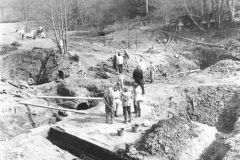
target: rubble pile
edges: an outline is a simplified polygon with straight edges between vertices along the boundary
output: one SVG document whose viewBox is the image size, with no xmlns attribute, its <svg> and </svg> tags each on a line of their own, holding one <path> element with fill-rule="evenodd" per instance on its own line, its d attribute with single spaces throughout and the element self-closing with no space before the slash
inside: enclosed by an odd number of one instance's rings
<svg viewBox="0 0 240 160">
<path fill-rule="evenodd" d="M 174 63 L 168 66 L 161 65 L 157 65 L 156 67 L 157 69 L 156 76 L 158 80 L 162 80 L 160 81 L 164 83 L 173 82 L 171 81 L 177 82 L 182 81 L 185 77 L 186 76 L 185 73 L 187 71 L 184 66 L 185 65 L 181 65 L 183 64 L 177 62 L 176 60 Z"/>
<path fill-rule="evenodd" d="M 233 129 L 234 124 L 236 120 L 236 111 L 238 107 L 235 105 L 227 105 L 230 103 L 235 100 L 234 99 L 234 94 L 240 90 L 239 86 L 215 86 L 211 87 L 207 86 L 208 87 L 200 86 L 202 87 L 197 87 L 185 88 L 184 91 L 186 94 L 186 99 L 188 103 L 186 110 L 189 117 L 192 120 L 209 125 L 210 126 L 216 126 L 218 130 L 222 132 L 227 133 L 231 132 Z"/>
<path fill-rule="evenodd" d="M 210 71 L 210 73 L 215 72 L 220 72 L 221 74 L 228 75 L 233 75 L 237 72 L 235 71 L 238 71 L 240 67 L 240 62 L 228 59 L 227 60 L 223 60 L 218 62 L 215 64 L 211 66 L 210 67 L 209 73 Z"/>
<path fill-rule="evenodd" d="M 3 55 L 8 53 L 9 52 L 14 51 L 19 49 L 15 46 L 13 45 L 4 45 L 1 49 L 0 51 L 0 55 Z"/>
<path fill-rule="evenodd" d="M 160 52 L 152 47 L 150 49 L 149 47 L 147 51 L 144 51 L 144 53 L 157 54 L 161 53 Z"/>
<path fill-rule="evenodd" d="M 173 118 L 161 120 L 157 123 L 152 126 L 150 130 L 143 135 L 143 138 L 139 149 L 142 150 L 149 152 L 152 155 L 158 155 L 162 157 L 164 157 L 168 159 L 177 159 L 186 145 L 186 140 L 193 137 L 196 137 L 197 135 L 196 131 L 193 129 L 195 128 L 191 123 L 186 120 L 176 116 L 171 117 Z"/>
</svg>

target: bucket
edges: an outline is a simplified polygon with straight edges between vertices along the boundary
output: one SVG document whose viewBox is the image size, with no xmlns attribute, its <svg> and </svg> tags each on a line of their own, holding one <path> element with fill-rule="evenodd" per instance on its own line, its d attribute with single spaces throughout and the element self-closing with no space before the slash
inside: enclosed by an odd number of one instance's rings
<svg viewBox="0 0 240 160">
<path fill-rule="evenodd" d="M 125 144 L 126 148 L 127 153 L 128 152 L 132 152 L 134 148 L 134 144 L 132 143 L 127 143 Z"/>
<path fill-rule="evenodd" d="M 124 134 L 124 128 L 120 128 L 117 130 L 118 136 L 123 136 Z"/>
<path fill-rule="evenodd" d="M 139 125 L 138 124 L 134 124 L 133 126 L 132 124 L 132 131 L 136 133 L 139 131 Z"/>
</svg>

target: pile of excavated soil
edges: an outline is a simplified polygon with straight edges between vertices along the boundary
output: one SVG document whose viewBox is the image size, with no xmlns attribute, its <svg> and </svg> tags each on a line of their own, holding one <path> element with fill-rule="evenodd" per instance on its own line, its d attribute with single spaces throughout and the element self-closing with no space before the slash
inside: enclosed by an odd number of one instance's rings
<svg viewBox="0 0 240 160">
<path fill-rule="evenodd" d="M 233 105 L 236 100 L 235 95 L 236 92 L 239 92 L 240 88 L 240 86 L 234 86 L 231 85 L 227 86 L 206 86 L 186 88 L 182 90 L 185 92 L 186 99 L 188 103 L 186 107 L 187 107 L 186 110 L 188 115 L 190 119 L 198 122 L 206 124 L 210 126 L 216 126 L 218 130 L 222 132 L 227 133 L 231 132 L 233 129 L 234 124 L 236 120 L 236 110 L 240 107 L 237 105 Z"/>
<path fill-rule="evenodd" d="M 42 159 L 55 160 L 72 160 L 76 157 L 61 149 L 51 143 L 51 142 L 44 138 L 40 136 L 29 134 L 23 134 L 21 135 L 16 137 L 11 140 L 0 145 L 0 158 L 6 160 L 35 160 L 39 159 L 44 160 Z"/>
<path fill-rule="evenodd" d="M 191 123 L 184 119 L 179 117 L 173 116 L 173 117 L 169 119 L 161 120 L 150 128 L 150 130 L 145 133 L 141 142 L 140 150 L 144 150 L 153 155 L 159 155 L 166 158 L 171 159 L 176 159 L 180 156 L 181 152 L 187 145 L 186 140 L 189 138 L 196 137 L 198 133 L 194 130 L 194 126 Z"/>
<path fill-rule="evenodd" d="M 211 66 L 210 65 L 209 73 L 219 73 L 223 76 L 235 75 L 237 71 L 239 71 L 240 66 L 240 62 L 228 59 L 229 60 L 224 60 L 220 61 L 215 64 Z"/>
<path fill-rule="evenodd" d="M 11 51 L 19 50 L 18 49 L 16 46 L 12 45 L 4 45 L 1 49 L 0 51 L 0 55 L 4 55 Z"/>
</svg>

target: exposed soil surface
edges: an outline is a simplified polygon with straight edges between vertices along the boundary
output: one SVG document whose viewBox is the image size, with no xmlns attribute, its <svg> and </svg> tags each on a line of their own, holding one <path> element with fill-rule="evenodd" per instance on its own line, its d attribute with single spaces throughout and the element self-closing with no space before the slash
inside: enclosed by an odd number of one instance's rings
<svg viewBox="0 0 240 160">
<path fill-rule="evenodd" d="M 239 78 L 239 57 L 236 45 L 228 50 L 211 48 L 197 45 L 182 41 L 175 45 L 175 40 L 168 46 L 156 42 L 155 38 L 162 35 L 156 30 L 133 30 L 129 33 L 121 31 L 102 37 L 87 37 L 75 32 L 69 34 L 69 55 L 61 55 L 57 52 L 55 43 L 51 39 L 21 40 L 14 31 L 22 24 L 1 24 L 0 57 L 0 73 L 3 78 L 0 82 L 0 141 L 9 141 L 1 144 L 0 150 L 6 160 L 21 159 L 33 159 L 38 156 L 42 159 L 73 159 L 74 157 L 53 145 L 43 137 L 38 135 L 31 136 L 25 133 L 34 128 L 51 124 L 64 119 L 55 111 L 22 105 L 18 102 L 25 100 L 40 104 L 79 110 L 89 109 L 98 105 L 99 101 L 78 100 L 44 99 L 34 98 L 38 95 L 80 96 L 102 97 L 107 86 L 116 84 L 117 73 L 112 66 L 112 51 L 125 47 L 127 34 L 139 34 L 139 41 L 137 46 L 133 38 L 130 47 L 127 51 L 130 57 L 129 62 L 130 70 L 124 69 L 125 85 L 132 90 L 132 72 L 141 58 L 148 66 L 151 60 L 157 67 L 154 84 L 149 84 L 149 70 L 145 74 L 147 100 L 142 104 L 154 106 L 152 113 L 145 117 L 154 124 L 149 131 L 142 135 L 141 145 L 137 150 L 149 153 L 149 159 L 153 158 L 178 159 L 198 159 L 205 160 L 220 157 L 231 157 L 237 144 L 238 129 L 236 129 L 237 113 L 239 101 L 238 93 L 240 88 Z M 23 89 L 12 83 L 25 83 L 31 74 L 36 83 Z M 58 70 L 69 70 L 70 76 L 62 79 L 57 76 Z M 226 140 L 230 147 L 226 147 L 223 143 L 228 137 L 222 140 L 221 135 L 234 133 L 233 138 Z M 227 46 L 231 42 L 212 38 L 212 42 L 219 41 Z M 181 34 L 189 37 L 188 33 L 183 30 Z M 221 136 L 215 139 L 215 135 L 218 131 Z M 211 39 L 207 35 L 201 35 L 207 38 L 208 43 Z M 153 46 L 154 52 L 149 52 L 149 48 Z M 74 58 L 79 55 L 79 61 Z M 221 150 L 224 154 L 220 155 Z"/>
</svg>

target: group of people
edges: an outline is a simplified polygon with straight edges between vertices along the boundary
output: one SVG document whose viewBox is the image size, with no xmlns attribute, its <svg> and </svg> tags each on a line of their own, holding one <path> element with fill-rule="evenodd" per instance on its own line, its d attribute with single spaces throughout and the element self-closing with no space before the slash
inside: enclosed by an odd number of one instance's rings
<svg viewBox="0 0 240 160">
<path fill-rule="evenodd" d="M 104 96 L 105 109 L 106 113 L 106 122 L 111 124 L 115 123 L 114 118 L 114 117 L 118 117 L 117 113 L 118 113 L 119 106 L 122 105 L 123 109 L 124 123 L 130 122 L 130 124 L 132 120 L 131 111 L 131 106 L 134 106 L 134 109 L 135 117 L 141 117 L 141 110 L 140 103 L 143 101 L 145 93 L 144 85 L 145 81 L 145 77 L 144 72 L 149 68 L 150 74 L 151 83 L 153 83 L 154 79 L 154 74 L 156 70 L 155 66 L 154 65 L 151 61 L 149 67 L 147 67 L 147 65 L 141 58 L 139 63 L 133 72 L 133 77 L 135 81 L 133 85 L 133 88 L 131 92 L 128 88 L 124 86 L 124 77 L 122 73 L 123 71 L 123 60 L 124 58 L 119 51 L 116 51 L 114 57 L 113 62 L 113 66 L 116 70 L 117 73 L 118 71 L 117 81 L 117 85 L 113 86 L 110 86 Z M 128 61 L 129 57 L 125 50 L 124 49 L 125 55 L 124 54 L 125 58 L 127 54 L 127 59 Z"/>
<path fill-rule="evenodd" d="M 24 38 L 34 38 L 34 39 L 38 36 L 41 38 L 46 38 L 46 36 L 43 32 L 43 27 L 42 26 L 38 26 L 37 30 L 32 30 L 28 33 L 25 32 L 23 28 L 20 30 L 16 30 L 16 32 L 18 32 L 21 39 L 24 40 Z"/>
<path fill-rule="evenodd" d="M 154 81 L 154 79 L 156 68 L 152 61 L 151 60 L 150 64 L 148 68 L 146 64 L 141 58 L 140 61 L 138 65 L 134 71 L 133 72 L 133 77 L 135 81 L 135 83 L 137 83 L 142 89 L 142 93 L 144 96 L 145 92 L 144 86 L 145 80 L 145 76 L 146 78 L 145 74 L 144 74 L 147 69 L 149 69 L 150 77 L 150 83 L 153 83 Z"/>
<path fill-rule="evenodd" d="M 128 124 L 127 123 L 132 121 L 132 117 L 131 108 L 133 104 L 135 111 L 132 113 L 135 113 L 135 117 L 141 117 L 141 110 L 140 106 L 141 98 L 140 99 L 141 93 L 141 89 L 137 83 L 134 83 L 133 90 L 131 91 L 126 87 L 122 88 L 124 89 L 122 90 L 115 86 L 114 89 L 111 85 L 108 89 L 108 90 L 104 96 L 105 109 L 106 115 L 106 123 L 110 123 L 111 124 L 115 123 L 114 118 L 114 117 L 118 117 L 117 113 L 120 106 L 121 104 L 123 108 L 124 123 Z"/>
</svg>

